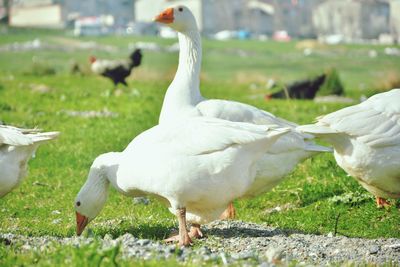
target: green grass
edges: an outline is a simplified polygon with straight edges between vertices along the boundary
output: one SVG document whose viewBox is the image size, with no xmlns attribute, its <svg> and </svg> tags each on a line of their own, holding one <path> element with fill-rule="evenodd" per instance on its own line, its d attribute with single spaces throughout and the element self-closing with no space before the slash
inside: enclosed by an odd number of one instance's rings
<svg viewBox="0 0 400 267">
<path fill-rule="evenodd" d="M 104 57 L 124 57 L 129 53 L 127 44 L 139 41 L 156 42 L 167 46 L 176 40 L 161 40 L 150 37 L 100 37 L 93 40 L 102 44 L 114 45 L 120 49 L 113 53 L 87 50 L 64 51 L 46 50 L 23 52 L 0 52 L 0 120 L 21 127 L 39 127 L 45 130 L 57 130 L 63 132 L 59 139 L 40 148 L 35 159 L 31 160 L 29 175 L 19 188 L 0 200 L 0 231 L 31 236 L 52 235 L 62 237 L 73 236 L 75 231 L 73 200 L 85 180 L 90 166 L 95 157 L 104 152 L 121 151 L 136 135 L 157 123 L 165 91 L 176 70 L 177 53 L 153 52 L 144 51 L 143 65 L 131 76 L 129 88 L 120 96 L 107 96 L 107 92 L 112 88 L 111 81 L 93 75 L 75 76 L 69 74 L 70 61 L 74 60 L 87 69 L 87 56 L 94 54 Z M 202 91 L 206 97 L 237 100 L 251 104 L 298 123 L 311 123 L 316 116 L 342 108 L 345 104 L 318 104 L 308 101 L 291 101 L 277 100 L 266 102 L 257 94 L 264 93 L 263 84 L 269 77 L 285 82 L 315 74 L 329 67 L 336 67 L 345 85 L 347 95 L 357 97 L 379 87 L 380 79 L 400 70 L 400 59 L 381 55 L 373 60 L 366 56 L 370 49 L 376 49 L 380 54 L 385 47 L 375 46 L 345 46 L 323 47 L 312 57 L 304 57 L 301 50 L 296 49 L 296 43 L 284 43 L 241 41 L 220 42 L 204 40 L 204 51 Z M 285 229 L 310 233 L 326 233 L 335 231 L 335 224 L 338 217 L 337 234 L 355 237 L 380 238 L 400 237 L 400 221 L 399 210 L 394 206 L 388 210 L 376 208 L 373 199 L 365 199 L 351 203 L 331 202 L 332 197 L 353 192 L 365 193 L 364 189 L 336 165 L 332 155 L 324 154 L 304 162 L 275 189 L 254 199 L 236 201 L 238 219 L 255 222 L 263 222 Z M 154 200 L 147 206 L 132 204 L 132 200 L 112 190 L 108 202 L 101 214 L 90 226 L 96 236 L 102 236 L 108 233 L 115 237 L 129 232 L 138 237 L 160 240 L 165 237 L 177 222 L 164 206 Z M 71 247 L 66 249 L 60 247 L 44 254 L 24 253 L 18 251 L 4 252 L 10 248 L 0 245 L 0 265 L 7 266 L 40 263 L 39 267 L 57 264 L 66 265 L 70 257 L 83 257 L 82 261 L 75 260 L 77 266 L 91 265 L 86 261 L 95 250 L 91 248 L 81 251 Z M 0 44 L 32 40 L 37 35 L 42 40 L 53 44 L 58 42 L 56 38 L 63 37 L 59 31 L 49 35 L 42 32 L 11 31 L 7 36 L 2 36 Z M 100 111 L 104 109 L 118 113 L 117 118 L 87 118 L 71 117 L 65 114 L 66 110 L 93 110 Z M 33 60 L 55 69 L 55 75 L 38 75 L 33 72 Z M 268 212 L 271 208 L 288 204 L 293 208 L 277 213 Z M 31 88 L 43 84 L 50 88 L 47 93 L 36 92 Z M 235 51 L 240 49 L 248 53 L 248 57 L 240 58 Z M 256 95 L 249 87 L 253 82 L 260 85 Z M 133 264 L 121 261 L 122 266 Z M 58 215 L 52 214 L 56 210 L 61 211 Z M 59 223 L 53 223 L 57 219 L 61 219 Z M 111 260 L 107 255 L 106 262 Z"/>
<path fill-rule="evenodd" d="M 123 258 L 118 246 L 107 249 L 103 249 L 99 243 L 95 241 L 93 243 L 77 247 L 70 245 L 64 246 L 58 245 L 54 245 L 42 251 L 27 251 L 23 252 L 13 249 L 7 249 L 3 246 L 0 246 L 0 263 L 2 267 L 25 266 L 36 266 L 40 267 L 51 266 L 58 266 L 62 267 L 73 266 L 87 267 L 94 266 L 101 266 L 106 267 L 111 266 L 115 267 L 117 266 L 126 267 L 130 266 L 135 267 L 139 266 L 143 267 L 150 266 L 160 266 L 160 260 L 152 260 L 144 261 L 128 259 Z M 162 266 L 170 267 L 179 265 L 186 266 L 199 266 L 192 263 L 183 263 L 178 261 L 176 257 L 173 257 L 167 260 L 162 260 Z"/>
</svg>

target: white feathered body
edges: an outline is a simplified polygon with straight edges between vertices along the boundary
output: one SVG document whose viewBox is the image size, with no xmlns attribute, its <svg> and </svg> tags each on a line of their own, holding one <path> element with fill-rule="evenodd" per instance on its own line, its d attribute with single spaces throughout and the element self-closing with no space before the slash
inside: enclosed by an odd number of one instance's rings
<svg viewBox="0 0 400 267">
<path fill-rule="evenodd" d="M 324 152 L 331 151 L 331 149 L 321 146 L 316 145 L 312 140 L 313 136 L 295 131 L 297 125 L 282 119 L 278 118 L 272 114 L 259 109 L 253 106 L 234 101 L 218 100 L 215 99 L 209 100 L 202 97 L 200 91 L 200 80 L 201 58 L 202 56 L 200 35 L 197 28 L 186 32 L 178 33 L 180 48 L 179 63 L 177 72 L 175 77 L 168 89 L 165 96 L 159 120 L 160 124 L 168 124 L 174 121 L 184 118 L 199 116 L 214 118 L 237 122 L 242 122 L 263 125 L 275 124 L 284 127 L 290 127 L 293 131 L 280 138 L 276 144 L 263 156 L 257 164 L 256 172 L 258 173 L 255 182 L 246 195 L 250 197 L 270 190 L 276 185 L 301 162 L 311 156 L 319 152 Z"/>
<path fill-rule="evenodd" d="M 29 159 L 33 156 L 40 143 L 56 138 L 58 136 L 58 132 L 39 133 L 36 129 L 21 129 L 9 126 L 0 125 L 0 197 L 4 196 L 15 188 L 20 184 L 27 173 Z"/>
<path fill-rule="evenodd" d="M 188 221 L 199 223 L 204 223 L 218 218 L 229 202 L 245 195 L 254 181 L 257 169 L 257 161 L 280 136 L 286 133 L 289 129 L 269 130 L 267 126 L 260 126 L 241 123 L 235 123 L 214 119 L 200 117 L 182 121 L 172 124 L 156 126 L 136 137 L 120 155 L 119 167 L 117 172 L 115 186 L 121 191 L 128 195 L 149 194 L 156 195 L 169 203 L 172 212 L 181 207 L 186 207 L 188 215 Z"/>
<path fill-rule="evenodd" d="M 260 159 L 257 163 L 257 172 L 255 181 L 247 193 L 245 197 L 252 197 L 264 192 L 270 191 L 274 187 L 281 182 L 284 177 L 293 171 L 294 168 L 301 162 L 315 154 L 322 152 L 330 152 L 331 149 L 321 146 L 315 144 L 312 135 L 302 133 L 295 130 L 298 125 L 277 117 L 270 113 L 240 102 L 213 99 L 200 102 L 196 107 L 202 116 L 218 118 L 238 122 L 244 122 L 259 125 L 269 125 L 273 124 L 292 129 L 289 133 L 283 136 L 277 140 Z"/>
<path fill-rule="evenodd" d="M 319 118 L 315 125 L 308 125 L 299 127 L 300 130 L 320 136 L 333 145 L 335 158 L 339 166 L 344 169 L 347 173 L 357 179 L 363 187 L 377 197 L 386 198 L 400 198 L 400 89 L 394 89 L 388 92 L 375 95 L 363 103 L 343 109 Z"/>
</svg>

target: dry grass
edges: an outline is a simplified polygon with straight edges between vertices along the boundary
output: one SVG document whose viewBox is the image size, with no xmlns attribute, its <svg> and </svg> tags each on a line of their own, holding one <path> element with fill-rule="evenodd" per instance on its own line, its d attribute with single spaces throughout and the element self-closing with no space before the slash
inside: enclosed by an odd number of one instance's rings
<svg viewBox="0 0 400 267">
<path fill-rule="evenodd" d="M 382 79 L 378 79 L 374 87 L 378 91 L 386 91 L 390 90 L 394 88 L 400 88 L 400 72 L 395 71 L 392 71 L 385 73 L 382 75 L 383 77 Z"/>
</svg>

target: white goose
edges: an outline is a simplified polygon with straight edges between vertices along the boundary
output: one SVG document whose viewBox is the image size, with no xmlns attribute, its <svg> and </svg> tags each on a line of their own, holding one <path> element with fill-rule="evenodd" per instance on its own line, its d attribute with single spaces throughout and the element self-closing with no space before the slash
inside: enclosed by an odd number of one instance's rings
<svg viewBox="0 0 400 267">
<path fill-rule="evenodd" d="M 28 166 L 28 161 L 34 154 L 39 145 L 42 143 L 56 138 L 59 134 L 58 132 L 51 132 L 41 133 L 36 129 L 22 129 L 10 126 L 0 125 L 0 197 L 4 196 L 18 186 L 26 175 Z"/>
<path fill-rule="evenodd" d="M 346 108 L 318 118 L 316 124 L 300 126 L 299 130 L 316 135 L 322 138 L 333 145 L 335 158 L 339 166 L 356 179 L 362 186 L 376 197 L 378 208 L 387 205 L 386 198 L 400 198 L 400 89 L 394 89 L 390 91 L 373 96 L 363 103 Z"/>
<path fill-rule="evenodd" d="M 293 129 L 293 131 L 278 140 L 257 164 L 257 177 L 255 182 L 246 194 L 251 196 L 271 190 L 275 186 L 288 174 L 293 170 L 298 163 L 319 152 L 328 152 L 332 149 L 316 145 L 312 140 L 313 136 L 294 131 L 297 125 L 277 117 L 272 114 L 249 105 L 238 102 L 222 100 L 208 100 L 202 97 L 200 90 L 200 74 L 202 54 L 201 37 L 193 14 L 187 7 L 180 5 L 166 9 L 153 20 L 167 25 L 177 31 L 180 45 L 179 64 L 175 77 L 166 93 L 159 120 L 160 124 L 166 124 L 182 117 L 197 116 L 213 117 L 238 122 L 245 122 L 262 125 L 275 124 Z M 227 214 L 235 214 L 231 204 Z"/>
<path fill-rule="evenodd" d="M 281 135 L 287 133 L 289 129 L 282 128 L 272 129 L 271 127 L 232 122 L 212 118 L 196 117 L 189 120 L 180 120 L 173 123 L 155 126 L 136 137 L 123 152 L 102 154 L 95 160 L 90 170 L 87 180 L 76 197 L 75 204 L 77 224 L 77 234 L 80 235 L 88 223 L 98 215 L 105 203 L 109 184 L 116 188 L 120 192 L 128 196 L 136 196 L 146 194 L 154 195 L 170 207 L 170 211 L 178 216 L 179 224 L 179 233 L 178 237 L 180 245 L 189 245 L 191 240 L 186 229 L 186 211 L 192 215 L 191 220 L 197 223 L 204 223 L 218 218 L 221 213 L 232 200 L 242 196 L 253 183 L 256 170 L 256 162 Z"/>
</svg>

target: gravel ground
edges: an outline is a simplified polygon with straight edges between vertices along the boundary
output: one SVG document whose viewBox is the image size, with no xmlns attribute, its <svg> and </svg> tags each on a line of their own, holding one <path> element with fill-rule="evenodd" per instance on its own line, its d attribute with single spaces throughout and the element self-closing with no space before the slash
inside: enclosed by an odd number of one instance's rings
<svg viewBox="0 0 400 267">
<path fill-rule="evenodd" d="M 297 233 L 291 233 L 267 226 L 236 221 L 217 221 L 203 227 L 206 238 L 197 242 L 194 248 L 178 248 L 174 245 L 167 245 L 160 242 L 144 239 L 138 239 L 128 233 L 115 239 L 108 235 L 99 240 L 105 249 L 120 244 L 124 257 L 148 260 L 156 258 L 162 259 L 176 257 L 180 261 L 190 261 L 194 262 L 207 261 L 218 261 L 224 264 L 241 263 L 247 262 L 251 265 L 269 266 L 274 265 L 288 265 L 294 261 L 306 265 L 318 265 L 339 264 L 344 262 L 359 263 L 372 263 L 376 264 L 391 263 L 396 266 L 400 264 L 400 239 L 366 239 L 327 235 L 313 235 Z M 52 247 L 54 243 L 77 246 L 94 242 L 94 238 L 74 237 L 70 238 L 42 237 L 28 237 L 9 234 L 0 234 L 0 242 L 9 246 L 16 245 L 22 250 L 44 250 Z"/>
</svg>

